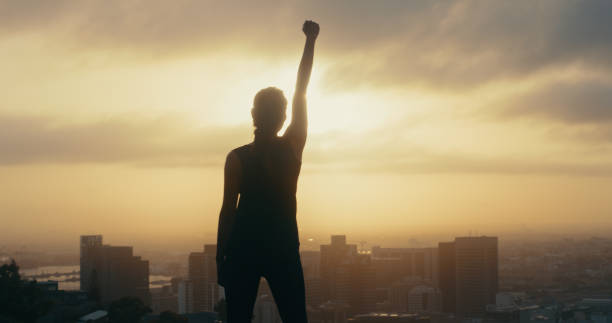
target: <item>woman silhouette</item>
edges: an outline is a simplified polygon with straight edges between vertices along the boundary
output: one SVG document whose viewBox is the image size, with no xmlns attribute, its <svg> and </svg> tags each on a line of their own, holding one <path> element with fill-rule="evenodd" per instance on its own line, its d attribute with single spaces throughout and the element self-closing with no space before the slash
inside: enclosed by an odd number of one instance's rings
<svg viewBox="0 0 612 323">
<path fill-rule="evenodd" d="M 271 290 L 283 322 L 297 323 L 306 322 L 305 296 L 304 281 L 299 251 L 299 243 L 296 216 L 296 189 L 307 132 L 306 92 L 312 68 L 315 42 L 319 31 L 318 23 L 306 21 L 303 26 L 306 42 L 299 68 L 292 108 L 292 121 L 282 137 L 276 136 L 286 118 L 286 100 L 282 91 L 273 87 L 266 88 L 256 94 L 251 112 L 255 129 L 254 141 L 231 151 L 227 157 L 225 167 L 223 204 L 220 214 L 217 247 L 217 263 L 218 281 L 225 289 L 229 323 L 250 323 L 260 279 L 265 276 Z"/>
</svg>

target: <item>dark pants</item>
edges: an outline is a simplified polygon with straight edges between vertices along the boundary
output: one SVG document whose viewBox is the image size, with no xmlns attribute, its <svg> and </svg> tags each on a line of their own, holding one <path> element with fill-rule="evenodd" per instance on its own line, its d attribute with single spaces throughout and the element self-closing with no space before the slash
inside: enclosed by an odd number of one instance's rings
<svg viewBox="0 0 612 323">
<path fill-rule="evenodd" d="M 264 277 L 268 283 L 279 311 L 283 323 L 303 323 L 307 322 L 305 303 L 305 292 L 303 272 L 299 252 L 295 251 L 288 255 L 256 256 L 252 254 L 248 256 L 236 256 L 228 261 L 229 273 L 225 289 L 225 295 L 227 303 L 228 323 L 250 323 L 252 319 L 253 309 L 256 300 L 260 278 Z"/>
</svg>

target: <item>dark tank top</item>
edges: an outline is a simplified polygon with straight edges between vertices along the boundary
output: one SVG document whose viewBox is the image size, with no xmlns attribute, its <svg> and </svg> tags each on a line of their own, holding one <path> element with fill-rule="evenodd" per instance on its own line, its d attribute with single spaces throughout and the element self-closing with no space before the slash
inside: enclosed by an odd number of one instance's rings
<svg viewBox="0 0 612 323">
<path fill-rule="evenodd" d="M 301 167 L 301 163 L 296 157 L 292 147 L 286 139 L 279 137 L 266 142 L 261 142 L 256 139 L 254 143 L 242 146 L 233 150 L 238 156 L 240 160 L 242 171 L 239 200 L 234 225 L 230 239 L 231 253 L 238 254 L 245 254 L 272 255 L 295 251 L 299 250 L 299 242 L 296 215 L 296 194 L 297 182 Z"/>
</svg>

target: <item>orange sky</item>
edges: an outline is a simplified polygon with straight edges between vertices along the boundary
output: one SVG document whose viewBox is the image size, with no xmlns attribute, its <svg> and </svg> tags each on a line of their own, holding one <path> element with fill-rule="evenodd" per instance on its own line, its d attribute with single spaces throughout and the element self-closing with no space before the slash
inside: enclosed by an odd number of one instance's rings
<svg viewBox="0 0 612 323">
<path fill-rule="evenodd" d="M 223 159 L 229 150 L 251 140 L 250 109 L 255 92 L 273 84 L 291 95 L 303 43 L 300 25 L 306 17 L 321 24 L 309 97 L 310 130 L 298 192 L 298 222 L 304 238 L 335 233 L 417 235 L 426 231 L 462 235 L 471 230 L 492 234 L 525 228 L 547 232 L 610 228 L 612 185 L 612 3 L 605 1 L 574 2 L 406 1 L 311 1 L 256 2 L 159 1 L 9 1 L 0 2 L 0 85 L 3 94 L 0 103 L 0 243 L 53 241 L 72 244 L 80 234 L 100 233 L 117 241 L 213 241 L 221 199 Z"/>
</svg>

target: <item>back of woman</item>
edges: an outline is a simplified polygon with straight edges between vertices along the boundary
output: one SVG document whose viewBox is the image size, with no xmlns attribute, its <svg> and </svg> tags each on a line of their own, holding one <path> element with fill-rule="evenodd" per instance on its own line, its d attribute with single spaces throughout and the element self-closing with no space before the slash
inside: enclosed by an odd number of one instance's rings
<svg viewBox="0 0 612 323">
<path fill-rule="evenodd" d="M 229 254 L 250 254 L 260 256 L 271 254 L 279 255 L 289 251 L 299 250 L 299 242 L 296 215 L 296 194 L 297 182 L 301 166 L 291 145 L 281 137 L 265 142 L 260 141 L 256 134 L 254 143 L 242 146 L 234 150 L 239 157 L 242 170 L 242 179 L 239 191 L 240 197 L 236 213 L 235 228 L 230 238 L 230 247 Z"/>
</svg>

